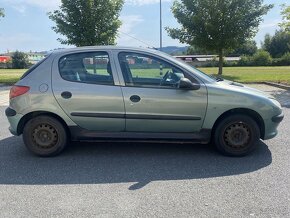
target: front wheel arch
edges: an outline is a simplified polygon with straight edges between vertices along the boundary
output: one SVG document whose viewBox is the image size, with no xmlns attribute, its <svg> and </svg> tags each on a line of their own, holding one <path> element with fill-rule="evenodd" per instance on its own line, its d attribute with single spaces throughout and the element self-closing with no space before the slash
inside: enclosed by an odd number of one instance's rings
<svg viewBox="0 0 290 218">
<path fill-rule="evenodd" d="M 265 134 L 265 125 L 263 119 L 259 113 L 253 110 L 245 108 L 237 108 L 229 110 L 228 110 L 218 117 L 218 119 L 216 120 L 212 129 L 212 137 L 218 125 L 223 119 L 224 119 L 229 116 L 235 115 L 237 114 L 246 115 L 252 118 L 257 124 L 260 130 L 260 135 L 262 139 L 264 138 Z"/>
<path fill-rule="evenodd" d="M 226 117 L 218 123 L 216 128 L 213 133 L 212 140 L 214 144 L 218 151 L 225 155 L 230 156 L 244 156 L 248 154 L 254 150 L 257 146 L 258 142 L 260 138 L 260 132 L 259 127 L 257 123 L 254 119 L 249 116 L 245 114 L 234 114 Z"/>
</svg>

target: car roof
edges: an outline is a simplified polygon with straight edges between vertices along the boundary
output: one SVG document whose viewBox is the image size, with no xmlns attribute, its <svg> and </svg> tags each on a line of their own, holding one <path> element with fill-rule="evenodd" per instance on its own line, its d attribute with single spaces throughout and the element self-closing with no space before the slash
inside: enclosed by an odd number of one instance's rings
<svg viewBox="0 0 290 218">
<path fill-rule="evenodd" d="M 80 52 L 98 50 L 107 50 L 105 51 L 112 50 L 122 50 L 139 51 L 158 53 L 159 52 L 157 49 L 151 48 L 132 47 L 120 46 L 86 46 L 84 47 L 79 47 L 62 49 L 56 50 L 51 53 L 56 54 L 60 54 L 74 52 Z"/>
</svg>

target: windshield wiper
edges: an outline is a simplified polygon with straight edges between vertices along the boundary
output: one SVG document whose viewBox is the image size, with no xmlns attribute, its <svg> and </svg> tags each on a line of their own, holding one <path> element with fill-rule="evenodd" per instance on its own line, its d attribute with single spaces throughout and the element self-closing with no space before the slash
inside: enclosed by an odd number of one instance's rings
<svg viewBox="0 0 290 218">
<path fill-rule="evenodd" d="M 224 79 L 220 77 L 217 77 L 215 78 L 217 82 L 224 81 Z"/>
<path fill-rule="evenodd" d="M 210 77 L 218 82 L 223 81 L 225 80 L 221 77 L 216 76 L 212 75 L 210 75 Z"/>
</svg>

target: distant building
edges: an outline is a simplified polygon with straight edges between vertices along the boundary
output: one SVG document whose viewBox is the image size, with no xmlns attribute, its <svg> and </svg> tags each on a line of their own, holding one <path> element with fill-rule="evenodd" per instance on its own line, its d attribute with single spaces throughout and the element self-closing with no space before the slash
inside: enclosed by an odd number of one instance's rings
<svg viewBox="0 0 290 218">
<path fill-rule="evenodd" d="M 4 63 L 4 64 L 10 61 L 11 59 L 11 57 L 9 56 L 4 55 L 6 56 L 3 55 L 2 57 L 0 54 L 0 63 Z"/>
<path fill-rule="evenodd" d="M 48 54 L 45 52 L 28 52 L 30 53 L 26 53 L 26 54 L 28 58 L 29 63 L 34 64 L 35 64 L 43 59 Z"/>
<path fill-rule="evenodd" d="M 216 60 L 216 61 L 218 60 L 218 56 L 216 55 L 180 55 L 178 56 L 173 56 L 176 58 L 184 61 L 188 63 L 192 64 L 192 65 L 197 67 L 204 66 L 211 63 Z M 240 60 L 242 58 L 238 57 L 224 57 L 224 60 L 227 62 L 236 62 Z"/>
</svg>

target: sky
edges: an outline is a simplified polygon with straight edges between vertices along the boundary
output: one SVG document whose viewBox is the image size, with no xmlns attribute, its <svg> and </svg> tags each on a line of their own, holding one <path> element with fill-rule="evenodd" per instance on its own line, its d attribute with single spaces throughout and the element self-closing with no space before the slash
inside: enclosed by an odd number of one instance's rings
<svg viewBox="0 0 290 218">
<path fill-rule="evenodd" d="M 0 0 L 0 8 L 5 8 L 5 17 L 0 19 L 0 53 L 17 50 L 26 52 L 31 51 L 46 51 L 58 48 L 74 47 L 73 46 L 63 45 L 56 40 L 62 36 L 55 33 L 52 29 L 54 23 L 48 18 L 47 13 L 56 9 L 59 7 L 61 0 Z M 122 23 L 116 44 L 123 46 L 151 47 L 159 47 L 159 0 L 126 0 L 120 16 Z M 259 27 L 259 31 L 254 39 L 256 40 L 258 47 L 263 40 L 266 33 L 274 34 L 276 29 L 278 29 L 278 25 L 282 18 L 280 14 L 281 10 L 280 5 L 284 3 L 289 5 L 289 0 L 263 0 L 267 4 L 275 4 L 275 6 L 268 14 L 264 16 L 264 20 Z M 162 0 L 163 27 L 177 27 L 179 26 L 172 13 L 171 8 L 173 0 Z M 171 39 L 163 28 L 163 46 L 185 46 L 184 44 L 180 44 L 178 40 Z"/>
</svg>

